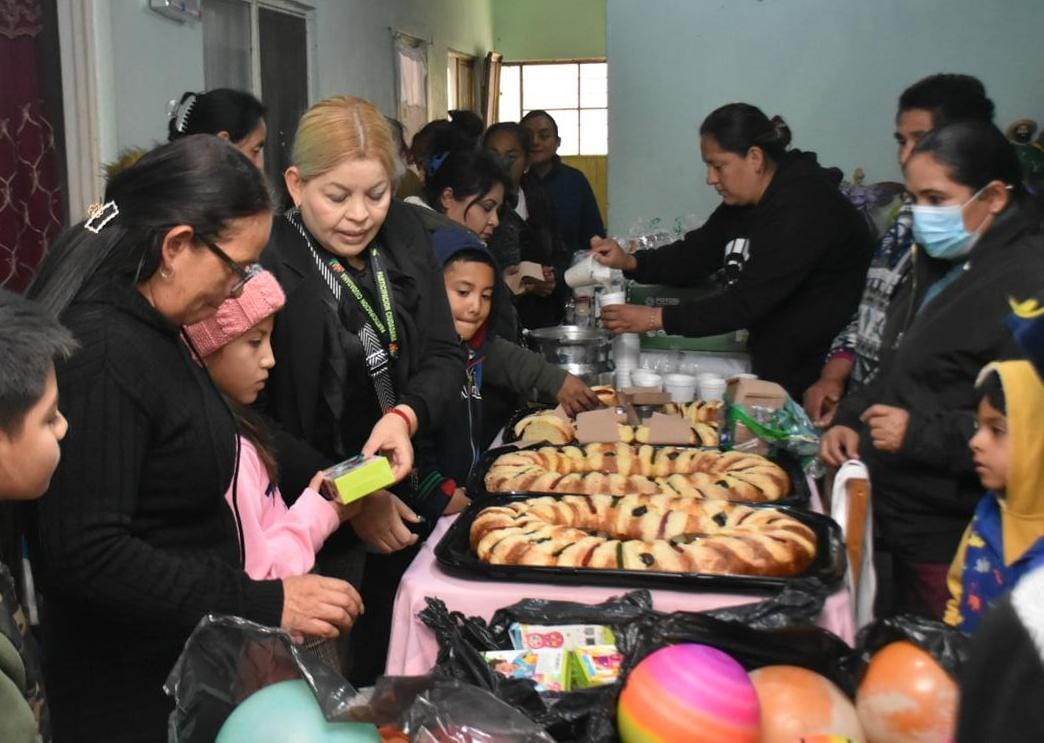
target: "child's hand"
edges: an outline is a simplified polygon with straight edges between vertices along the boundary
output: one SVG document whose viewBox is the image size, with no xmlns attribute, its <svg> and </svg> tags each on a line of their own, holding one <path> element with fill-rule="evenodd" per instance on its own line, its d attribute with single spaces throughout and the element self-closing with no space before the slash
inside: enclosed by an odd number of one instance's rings
<svg viewBox="0 0 1044 743">
<path fill-rule="evenodd" d="M 382 553 L 390 553 L 398 551 L 416 543 L 419 537 L 409 530 L 405 523 L 420 523 L 420 518 L 394 494 L 386 490 L 379 490 L 358 501 L 360 508 L 359 513 L 351 519 L 351 525 L 358 535 L 366 544 Z"/>
<path fill-rule="evenodd" d="M 361 499 L 356 500 L 348 504 L 344 504 L 335 498 L 330 501 L 338 515 L 341 524 L 356 517 L 362 511 L 362 504 Z M 324 479 L 321 471 L 311 479 L 308 487 L 322 495 L 321 487 Z"/>
<path fill-rule="evenodd" d="M 557 400 L 562 406 L 567 415 L 574 416 L 580 412 L 598 407 L 600 403 L 598 396 L 578 377 L 569 373 L 557 394 Z"/>
<path fill-rule="evenodd" d="M 466 508 L 471 502 L 463 488 L 456 488 L 452 497 L 443 512 L 444 515 L 452 515 L 458 513 Z"/>
</svg>

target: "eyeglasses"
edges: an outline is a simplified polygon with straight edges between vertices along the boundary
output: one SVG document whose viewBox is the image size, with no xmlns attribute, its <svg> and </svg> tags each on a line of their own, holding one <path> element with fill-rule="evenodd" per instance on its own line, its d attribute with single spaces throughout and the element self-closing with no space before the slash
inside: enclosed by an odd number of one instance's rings
<svg viewBox="0 0 1044 743">
<path fill-rule="evenodd" d="M 263 271 L 262 267 L 256 263 L 244 268 L 214 243 L 196 234 L 197 239 L 201 242 L 217 256 L 238 278 L 229 293 L 230 297 L 237 298 L 241 295 L 246 283 Z"/>
</svg>

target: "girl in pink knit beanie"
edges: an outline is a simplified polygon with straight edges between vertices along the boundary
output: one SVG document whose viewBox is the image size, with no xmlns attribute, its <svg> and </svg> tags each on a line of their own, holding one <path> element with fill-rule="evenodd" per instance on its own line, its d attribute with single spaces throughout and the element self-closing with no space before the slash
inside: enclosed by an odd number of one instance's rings
<svg viewBox="0 0 1044 743">
<path fill-rule="evenodd" d="M 235 481 L 225 496 L 236 517 L 244 543 L 246 573 L 257 581 L 305 574 L 313 567 L 316 553 L 330 534 L 359 510 L 358 501 L 348 506 L 325 499 L 318 490 L 322 478 L 317 474 L 292 507 L 288 508 L 277 487 L 278 473 L 274 456 L 268 444 L 269 436 L 258 419 L 246 409 L 257 399 L 275 362 L 270 340 L 275 314 L 285 303 L 285 296 L 275 277 L 267 271 L 260 271 L 246 283 L 240 296 L 227 299 L 212 317 L 185 329 L 215 383 L 232 404 L 240 429 L 239 461 Z"/>
</svg>

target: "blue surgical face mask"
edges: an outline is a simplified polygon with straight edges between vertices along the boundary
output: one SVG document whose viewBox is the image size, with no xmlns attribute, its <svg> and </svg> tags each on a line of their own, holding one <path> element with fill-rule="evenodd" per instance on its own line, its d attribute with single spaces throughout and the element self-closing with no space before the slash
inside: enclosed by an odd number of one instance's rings
<svg viewBox="0 0 1044 743">
<path fill-rule="evenodd" d="M 970 233 L 964 225 L 963 210 L 982 193 L 985 187 L 974 194 L 968 201 L 961 205 L 927 206 L 912 206 L 913 222 L 912 228 L 915 240 L 930 256 L 945 260 L 956 260 L 968 254 L 974 245 L 980 233 Z"/>
</svg>

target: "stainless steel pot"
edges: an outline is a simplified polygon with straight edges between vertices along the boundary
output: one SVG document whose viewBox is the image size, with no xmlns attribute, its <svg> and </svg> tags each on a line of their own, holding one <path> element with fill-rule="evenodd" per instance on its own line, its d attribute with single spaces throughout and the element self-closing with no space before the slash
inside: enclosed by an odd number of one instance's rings
<svg viewBox="0 0 1044 743">
<path fill-rule="evenodd" d="M 525 333 L 527 343 L 531 349 L 542 355 L 547 361 L 580 377 L 588 384 L 611 384 L 614 367 L 612 359 L 612 334 L 603 330 L 573 326 L 557 326 L 532 330 Z"/>
</svg>

